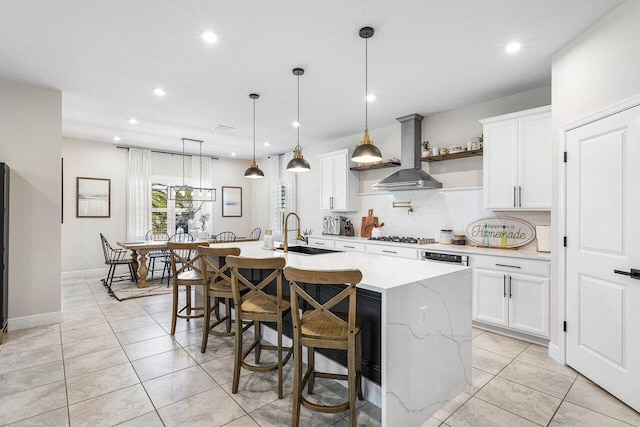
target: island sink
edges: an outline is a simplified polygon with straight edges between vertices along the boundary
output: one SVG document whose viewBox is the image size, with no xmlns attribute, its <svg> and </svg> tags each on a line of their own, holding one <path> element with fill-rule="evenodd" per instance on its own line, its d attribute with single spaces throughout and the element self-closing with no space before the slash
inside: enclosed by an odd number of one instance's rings
<svg viewBox="0 0 640 427">
<path fill-rule="evenodd" d="M 291 252 L 300 253 L 298 254 L 314 255 L 331 253 L 344 252 L 342 251 L 320 248 L 305 246 L 289 246 L 288 251 Z M 283 251 L 283 248 L 277 248 L 278 251 Z"/>
</svg>

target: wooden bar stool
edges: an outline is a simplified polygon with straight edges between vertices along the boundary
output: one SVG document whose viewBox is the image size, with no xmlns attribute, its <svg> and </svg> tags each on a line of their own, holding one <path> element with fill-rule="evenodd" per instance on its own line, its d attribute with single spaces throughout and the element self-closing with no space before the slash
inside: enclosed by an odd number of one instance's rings
<svg viewBox="0 0 640 427">
<path fill-rule="evenodd" d="M 356 395 L 363 401 L 361 382 L 361 332 L 364 316 L 356 314 L 356 285 L 362 280 L 362 274 L 358 269 L 342 270 L 304 270 L 290 267 L 284 269 L 284 274 L 291 286 L 291 307 L 293 323 L 294 359 L 294 379 L 293 406 L 291 426 L 298 427 L 300 415 L 300 404 L 313 411 L 333 413 L 349 410 L 350 422 L 351 427 L 356 427 Z M 308 384 L 308 394 L 313 393 L 315 377 L 348 380 L 348 401 L 337 405 L 321 405 L 313 403 L 304 398 L 302 394 L 305 385 Z M 314 348 L 347 350 L 348 371 L 347 375 L 316 372 L 314 365 Z M 328 302 L 321 304 L 308 294 L 299 284 L 331 285 L 344 284 L 345 288 Z M 302 376 L 302 346 L 308 347 L 308 367 L 306 373 Z M 348 298 L 348 313 L 330 311 L 333 307 Z M 311 306 L 313 310 L 306 310 L 300 315 L 298 297 Z"/>
<path fill-rule="evenodd" d="M 292 353 L 292 347 L 282 347 L 282 336 L 283 318 L 291 308 L 289 301 L 282 299 L 282 272 L 286 263 L 285 259 L 280 257 L 268 258 L 249 258 L 234 256 L 226 256 L 227 265 L 231 268 L 231 283 L 236 312 L 235 359 L 232 392 L 237 394 L 241 367 L 256 372 L 278 371 L 278 398 L 283 399 L 283 367 L 289 359 Z M 263 345 L 261 341 L 260 322 L 273 322 L 277 324 L 277 346 Z M 247 349 L 243 351 L 242 326 L 244 321 L 254 321 L 254 341 Z M 272 271 L 266 278 L 256 285 L 241 274 L 240 269 L 263 270 Z M 260 365 L 260 355 L 263 350 L 277 350 L 277 362 L 269 365 Z M 275 280 L 276 286 L 276 295 L 271 295 L 265 292 L 264 288 Z M 255 359 L 254 365 L 248 363 L 244 360 L 254 350 Z M 245 285 L 248 290 L 245 294 L 241 295 L 241 283 Z M 288 353 L 283 358 L 283 349 Z"/>
<path fill-rule="evenodd" d="M 177 318 L 182 318 L 188 320 L 204 316 L 204 307 L 192 307 L 191 286 L 203 286 L 203 277 L 199 261 L 201 257 L 196 251 L 203 242 L 192 242 L 188 243 L 168 242 L 167 249 L 169 252 L 173 277 L 173 305 L 172 314 L 171 335 L 175 335 L 176 324 Z M 182 309 L 178 310 L 179 291 L 179 286 L 185 286 L 186 290 L 186 305 Z M 191 314 L 194 309 L 203 312 L 193 315 Z M 187 314 L 179 314 L 185 310 Z"/>
<path fill-rule="evenodd" d="M 205 246 L 199 246 L 197 250 L 199 255 L 201 255 L 201 271 L 203 272 L 204 290 L 205 327 L 203 329 L 203 336 L 201 348 L 201 353 L 205 353 L 209 334 L 226 337 L 235 335 L 235 331 L 231 329 L 231 309 L 230 302 L 233 298 L 229 268 L 225 259 L 227 255 L 231 255 L 238 256 L 241 252 L 239 248 L 220 248 Z M 225 307 L 225 316 L 221 318 L 219 312 L 219 299 L 224 299 Z M 220 267 L 214 264 L 209 257 L 216 257 L 226 263 Z M 214 328 L 224 322 L 226 323 L 226 332 L 215 331 Z M 248 290 L 244 284 L 240 283 L 238 288 L 242 294 Z M 214 311 L 216 318 L 215 322 L 211 324 L 211 311 Z M 243 331 L 250 327 L 253 323 L 248 323 L 243 326 Z M 212 296 L 214 299 L 214 304 L 212 308 L 210 301 Z"/>
</svg>

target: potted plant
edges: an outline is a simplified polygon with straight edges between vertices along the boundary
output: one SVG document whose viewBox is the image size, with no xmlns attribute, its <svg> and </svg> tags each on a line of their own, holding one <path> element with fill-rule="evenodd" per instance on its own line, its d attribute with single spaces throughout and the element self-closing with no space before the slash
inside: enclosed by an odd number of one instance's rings
<svg viewBox="0 0 640 427">
<path fill-rule="evenodd" d="M 423 141 L 422 144 L 422 157 L 429 157 L 431 154 L 430 146 L 430 142 L 428 141 Z"/>
</svg>

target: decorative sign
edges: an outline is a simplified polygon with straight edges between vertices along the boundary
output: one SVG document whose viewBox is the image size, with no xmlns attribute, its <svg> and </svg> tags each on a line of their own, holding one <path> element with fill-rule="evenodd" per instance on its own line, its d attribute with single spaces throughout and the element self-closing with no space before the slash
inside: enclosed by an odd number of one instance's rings
<svg viewBox="0 0 640 427">
<path fill-rule="evenodd" d="M 477 220 L 469 224 L 466 229 L 467 238 L 473 245 L 480 246 L 500 248 L 515 248 L 523 246 L 532 241 L 535 237 L 535 228 L 530 224 L 520 219 L 505 217 L 488 218 Z"/>
</svg>

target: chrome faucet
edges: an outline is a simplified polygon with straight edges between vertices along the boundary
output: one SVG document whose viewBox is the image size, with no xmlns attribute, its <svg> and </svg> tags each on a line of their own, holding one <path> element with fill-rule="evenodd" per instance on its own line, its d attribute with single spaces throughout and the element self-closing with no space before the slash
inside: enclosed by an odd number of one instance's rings
<svg viewBox="0 0 640 427">
<path fill-rule="evenodd" d="M 296 239 L 301 239 L 300 219 L 298 215 L 294 212 L 290 212 L 285 218 L 284 225 L 284 229 L 283 250 L 284 252 L 288 252 L 288 232 L 290 231 L 297 230 L 297 234 Z M 289 229 L 288 226 L 288 220 L 290 216 L 294 215 L 297 220 L 297 228 L 293 229 Z"/>
</svg>

